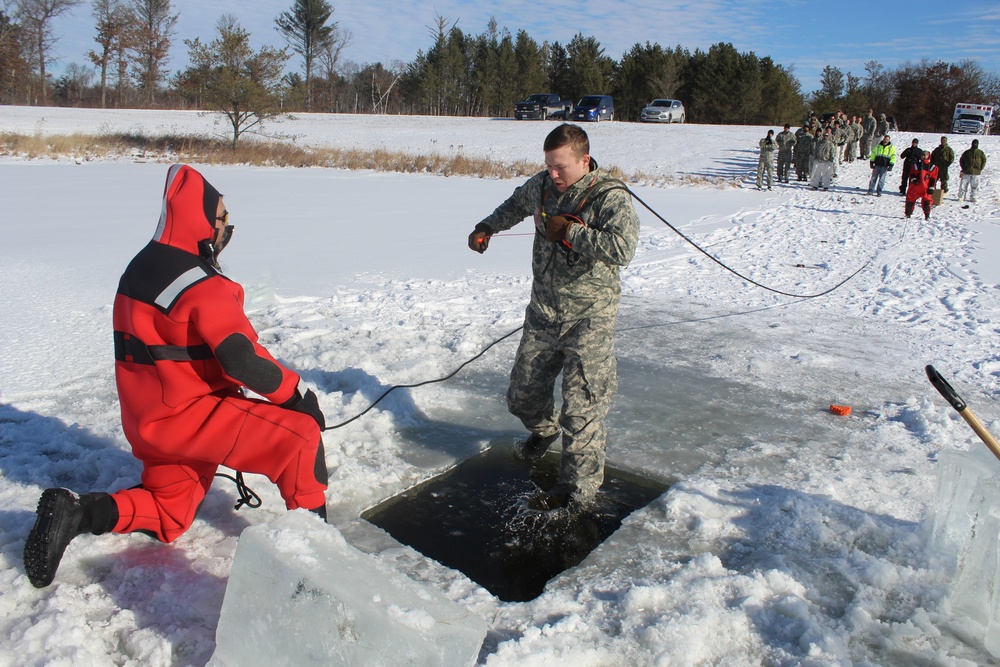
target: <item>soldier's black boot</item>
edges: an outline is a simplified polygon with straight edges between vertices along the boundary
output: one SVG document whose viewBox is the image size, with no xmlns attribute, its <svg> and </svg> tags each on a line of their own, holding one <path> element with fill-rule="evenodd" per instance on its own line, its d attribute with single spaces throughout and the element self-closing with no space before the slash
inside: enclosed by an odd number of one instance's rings
<svg viewBox="0 0 1000 667">
<path fill-rule="evenodd" d="M 560 432 L 559 431 L 549 436 L 540 436 L 535 433 L 531 433 L 525 441 L 516 443 L 514 452 L 515 458 L 525 461 L 532 462 L 536 461 L 542 458 L 551 444 L 557 440 L 560 436 Z"/>
<path fill-rule="evenodd" d="M 36 512 L 36 521 L 26 541 L 23 558 L 27 577 L 36 588 L 48 586 L 53 580 L 66 547 L 76 536 L 86 533 L 98 535 L 112 530 L 118 521 L 119 515 L 116 503 L 108 493 L 92 493 L 79 496 L 66 488 L 49 488 L 42 493 Z"/>
</svg>

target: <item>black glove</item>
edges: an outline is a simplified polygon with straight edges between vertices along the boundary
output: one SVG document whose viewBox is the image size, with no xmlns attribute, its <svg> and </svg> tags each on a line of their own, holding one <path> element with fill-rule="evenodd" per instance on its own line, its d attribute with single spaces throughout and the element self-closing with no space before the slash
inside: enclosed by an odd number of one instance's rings
<svg viewBox="0 0 1000 667">
<path fill-rule="evenodd" d="M 870 168 L 874 169 L 873 168 L 875 167 L 875 163 L 874 161 L 870 161 Z"/>
<path fill-rule="evenodd" d="M 318 400 L 316 394 L 311 390 L 307 390 L 304 396 L 297 387 L 295 392 L 291 399 L 282 404 L 281 407 L 306 414 L 312 417 L 318 424 L 321 430 L 326 430 L 326 425 L 325 417 L 318 404 Z"/>
<path fill-rule="evenodd" d="M 891 163 L 888 167 L 888 171 L 892 171 L 894 165 L 892 164 Z"/>
<path fill-rule="evenodd" d="M 927 191 L 928 196 L 929 195 L 933 195 L 934 193 L 934 189 L 933 187 L 929 187 Z"/>
<path fill-rule="evenodd" d="M 917 184 L 918 180 L 917 177 L 912 177 L 909 179 L 911 184 Z"/>
<path fill-rule="evenodd" d="M 481 222 L 476 225 L 474 231 L 468 236 L 468 244 L 471 249 L 481 254 L 485 252 L 488 247 L 490 238 L 494 233 L 491 227 L 485 223 Z"/>
</svg>

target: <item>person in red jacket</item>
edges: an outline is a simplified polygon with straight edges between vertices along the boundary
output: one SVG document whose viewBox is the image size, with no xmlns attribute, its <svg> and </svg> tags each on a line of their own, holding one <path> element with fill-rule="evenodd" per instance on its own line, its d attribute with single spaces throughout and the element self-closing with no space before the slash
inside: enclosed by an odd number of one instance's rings
<svg viewBox="0 0 1000 667">
<path fill-rule="evenodd" d="M 38 503 L 36 521 L 25 543 L 24 568 L 33 586 L 44 587 L 52 581 L 67 545 L 78 535 L 143 531 L 169 544 L 190 527 L 220 464 L 237 471 L 263 474 L 275 483 L 288 509 L 305 508 L 326 518 L 327 469 L 321 434 L 326 424 L 315 394 L 301 385 L 299 376 L 276 361 L 263 346 L 243 310 L 243 287 L 221 274 L 217 258 L 233 234 L 222 195 L 197 171 L 188 165 L 173 165 L 168 172 L 160 218 L 152 241 L 134 257 L 121 278 L 113 310 L 116 378 L 124 433 L 142 466 L 141 485 L 112 493 L 76 494 L 65 488 L 46 488 Z M 244 387 L 265 399 L 247 398 Z"/>
<path fill-rule="evenodd" d="M 920 160 L 914 161 L 908 174 L 908 185 L 905 196 L 904 212 L 906 218 L 910 218 L 915 208 L 916 202 L 920 200 L 925 219 L 930 219 L 934 190 L 939 174 L 938 167 L 931 162 L 931 152 L 924 151 Z"/>
</svg>

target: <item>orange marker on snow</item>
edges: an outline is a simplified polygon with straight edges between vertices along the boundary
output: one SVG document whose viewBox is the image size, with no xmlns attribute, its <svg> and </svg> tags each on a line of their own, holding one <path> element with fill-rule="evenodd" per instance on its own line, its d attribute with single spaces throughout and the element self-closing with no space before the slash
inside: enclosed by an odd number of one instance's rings
<svg viewBox="0 0 1000 667">
<path fill-rule="evenodd" d="M 849 416 L 851 412 L 851 406 L 834 405 L 830 405 L 830 412 L 836 415 L 843 416 Z"/>
</svg>

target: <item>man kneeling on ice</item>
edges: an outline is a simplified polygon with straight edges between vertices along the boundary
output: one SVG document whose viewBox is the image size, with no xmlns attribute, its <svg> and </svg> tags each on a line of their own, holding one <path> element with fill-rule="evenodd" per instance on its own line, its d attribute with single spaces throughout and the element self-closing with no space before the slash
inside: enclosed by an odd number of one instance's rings
<svg viewBox="0 0 1000 667">
<path fill-rule="evenodd" d="M 216 259 L 233 234 L 222 196 L 199 172 L 187 165 L 173 165 L 168 173 L 160 219 L 152 241 L 131 261 L 120 280 L 113 313 L 116 379 L 125 435 L 143 466 L 140 485 L 111 494 L 99 492 L 79 495 L 65 488 L 45 489 L 38 504 L 36 520 L 24 548 L 25 571 L 33 585 L 40 588 L 51 584 L 67 545 L 78 535 L 143 531 L 169 544 L 190 527 L 220 464 L 241 472 L 264 474 L 276 484 L 288 509 L 306 508 L 326 518 L 327 469 L 321 434 L 326 424 L 315 394 L 301 386 L 298 375 L 282 366 L 262 346 L 243 309 L 243 288 L 223 275 Z M 268 400 L 246 398 L 244 387 Z"/>
<path fill-rule="evenodd" d="M 532 260 L 533 282 L 522 335 L 510 379 L 507 400 L 509 411 L 520 419 L 530 434 L 515 450 L 520 459 L 538 461 L 562 433 L 562 453 L 558 486 L 528 503 L 531 507 L 544 510 L 592 500 L 603 482 L 606 444 L 604 421 L 617 389 L 617 369 L 614 348 L 614 329 L 620 301 L 620 268 L 632 260 L 638 242 L 639 222 L 625 185 L 599 168 L 591 156 L 588 135 L 576 125 L 562 124 L 549 133 L 543 145 L 546 169 L 529 179 L 491 214 L 477 224 L 467 240 L 471 249 L 483 254 L 492 235 L 510 228 L 532 215 L 535 229 Z M 554 383 L 562 372 L 562 410 L 557 416 L 553 398 Z"/>
</svg>

